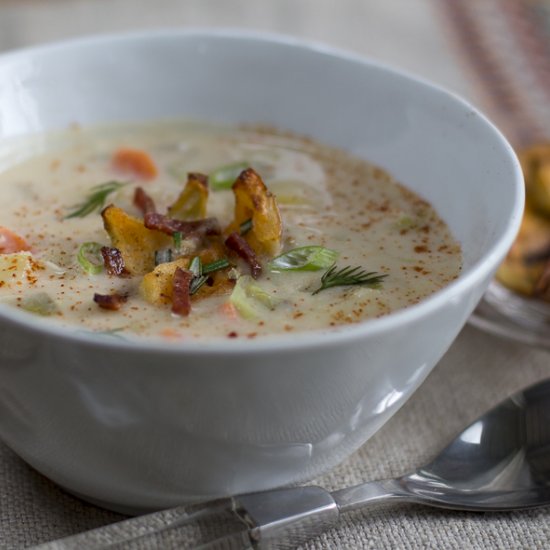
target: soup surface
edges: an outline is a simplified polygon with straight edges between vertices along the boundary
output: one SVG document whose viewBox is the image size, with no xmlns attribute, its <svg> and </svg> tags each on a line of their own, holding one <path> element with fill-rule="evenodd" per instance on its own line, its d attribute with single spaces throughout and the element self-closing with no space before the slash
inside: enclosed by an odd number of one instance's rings
<svg viewBox="0 0 550 550">
<path fill-rule="evenodd" d="M 1 229 L 0 238 L 0 301 L 82 330 L 111 333 L 126 338 L 158 337 L 172 339 L 253 338 L 282 333 L 326 329 L 381 316 L 416 303 L 458 277 L 461 264 L 461 248 L 431 206 L 380 169 L 347 154 L 300 137 L 259 128 L 230 128 L 187 123 L 169 124 L 159 123 L 86 130 L 75 128 L 47 137 L 41 150 L 0 173 Z"/>
</svg>

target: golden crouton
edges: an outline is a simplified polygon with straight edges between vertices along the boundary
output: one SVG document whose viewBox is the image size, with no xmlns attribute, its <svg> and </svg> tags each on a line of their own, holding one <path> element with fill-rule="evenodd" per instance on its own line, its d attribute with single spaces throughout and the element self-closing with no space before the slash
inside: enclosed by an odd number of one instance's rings
<svg viewBox="0 0 550 550">
<path fill-rule="evenodd" d="M 275 256 L 281 250 L 282 222 L 278 206 L 275 197 L 266 187 L 260 176 L 253 169 L 249 168 L 241 173 L 232 187 L 235 197 L 235 211 L 234 220 L 227 229 L 226 234 L 235 231 L 239 231 L 241 225 L 250 219 L 253 227 L 243 236 L 258 255 Z"/>
<path fill-rule="evenodd" d="M 169 207 L 168 212 L 169 217 L 181 220 L 194 220 L 201 219 L 206 217 L 208 194 L 208 177 L 199 173 L 189 173 L 187 182 L 184 188 L 173 205 Z"/>
<path fill-rule="evenodd" d="M 127 271 L 132 275 L 141 275 L 149 272 L 155 267 L 155 251 L 168 247 L 172 244 L 173 240 L 170 236 L 155 230 L 148 229 L 144 226 L 143 221 L 133 217 L 114 205 L 109 205 L 102 212 L 104 226 L 112 241 L 112 246 L 120 250 Z"/>
</svg>

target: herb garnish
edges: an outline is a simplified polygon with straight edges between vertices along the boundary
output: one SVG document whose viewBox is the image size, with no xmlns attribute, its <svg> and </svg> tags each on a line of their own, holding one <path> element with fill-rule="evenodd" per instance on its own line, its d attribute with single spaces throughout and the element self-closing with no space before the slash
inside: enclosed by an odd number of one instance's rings
<svg viewBox="0 0 550 550">
<path fill-rule="evenodd" d="M 200 277 L 203 273 L 202 261 L 201 260 L 199 256 L 195 256 L 192 260 L 189 265 L 189 269 L 195 278 L 196 277 Z"/>
<path fill-rule="evenodd" d="M 176 253 L 180 254 L 178 253 L 181 251 L 182 241 L 182 233 L 181 231 L 177 231 L 172 234 L 174 246 Z"/>
<path fill-rule="evenodd" d="M 202 262 L 199 256 L 195 256 L 189 265 L 189 270 L 193 276 L 189 288 L 189 294 L 194 295 L 206 282 L 208 278 L 207 276 L 203 274 L 203 267 Z"/>
<path fill-rule="evenodd" d="M 173 257 L 172 250 L 170 248 L 166 249 L 156 250 L 154 254 L 154 260 L 155 266 L 157 266 L 164 263 L 168 263 L 172 261 Z"/>
<path fill-rule="evenodd" d="M 220 259 L 207 264 L 203 265 L 200 257 L 197 256 L 190 262 L 188 270 L 194 275 L 190 285 L 189 295 L 194 295 L 208 280 L 208 274 L 230 266 L 229 261 L 225 258 Z"/>
<path fill-rule="evenodd" d="M 338 286 L 349 286 L 356 285 L 369 286 L 376 288 L 388 274 L 379 274 L 375 272 L 367 272 L 359 266 L 354 267 L 348 266 L 337 270 L 336 264 L 334 264 L 321 276 L 321 286 L 311 294 L 314 295 L 325 289 Z"/>
<path fill-rule="evenodd" d="M 239 229 L 240 235 L 244 235 L 250 231 L 252 229 L 253 225 L 252 218 L 248 219 L 242 223 L 240 225 Z"/>
<path fill-rule="evenodd" d="M 102 209 L 108 196 L 127 183 L 115 181 L 110 181 L 105 183 L 94 186 L 91 189 L 91 193 L 89 194 L 84 202 L 76 206 L 76 210 L 68 214 L 65 218 L 66 219 L 78 217 L 84 217 L 91 213 Z"/>
<path fill-rule="evenodd" d="M 212 273 L 212 272 L 220 270 L 230 266 L 229 261 L 225 258 L 223 258 L 207 264 L 202 267 L 202 274 Z"/>
</svg>

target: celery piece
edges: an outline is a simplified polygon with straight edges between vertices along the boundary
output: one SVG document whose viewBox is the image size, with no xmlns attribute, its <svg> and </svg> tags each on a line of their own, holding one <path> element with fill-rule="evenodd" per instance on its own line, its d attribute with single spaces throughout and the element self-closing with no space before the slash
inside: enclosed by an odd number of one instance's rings
<svg viewBox="0 0 550 550">
<path fill-rule="evenodd" d="M 29 312 L 44 316 L 50 316 L 58 312 L 59 310 L 54 300 L 45 292 L 36 292 L 28 295 L 24 297 L 19 305 L 21 308 Z"/>
<path fill-rule="evenodd" d="M 265 311 L 275 309 L 278 300 L 254 282 L 254 280 L 251 276 L 245 275 L 238 279 L 230 297 L 231 302 L 243 318 L 251 320 L 262 316 Z"/>
</svg>

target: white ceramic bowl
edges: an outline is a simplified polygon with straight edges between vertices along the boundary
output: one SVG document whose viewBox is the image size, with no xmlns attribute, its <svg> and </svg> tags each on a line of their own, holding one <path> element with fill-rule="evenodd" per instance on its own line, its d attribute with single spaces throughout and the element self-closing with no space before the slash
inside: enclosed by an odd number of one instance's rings
<svg viewBox="0 0 550 550">
<path fill-rule="evenodd" d="M 498 131 L 470 105 L 430 84 L 348 54 L 286 38 L 239 32 L 174 32 L 170 31 L 80 40 L 0 55 L 0 163 L 9 164 L 16 137 L 79 123 L 83 125 L 173 117 L 244 123 L 270 123 L 345 149 L 378 164 L 435 205 L 463 246 L 464 270 L 458 280 L 421 303 L 392 315 L 331 332 L 299 334 L 267 341 L 230 341 L 212 344 L 129 343 L 56 328 L 26 313 L 0 307 L 0 437 L 31 465 L 72 492 L 115 509 L 133 511 L 164 507 L 187 501 L 268 488 L 306 480 L 336 465 L 375 433 L 423 381 L 457 335 L 483 293 L 518 229 L 523 203 L 523 185 L 514 153 Z"/>
</svg>

